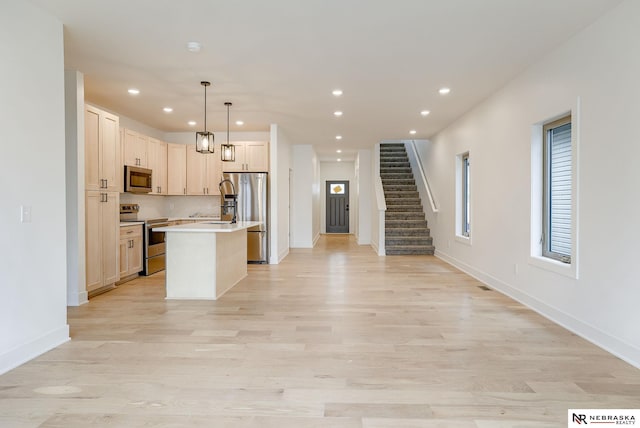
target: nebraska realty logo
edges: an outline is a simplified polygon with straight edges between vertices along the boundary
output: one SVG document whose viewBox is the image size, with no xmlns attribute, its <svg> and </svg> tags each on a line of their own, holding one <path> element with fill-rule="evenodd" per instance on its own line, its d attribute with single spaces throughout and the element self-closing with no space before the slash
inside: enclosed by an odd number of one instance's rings
<svg viewBox="0 0 640 428">
<path fill-rule="evenodd" d="M 568 427 L 573 427 L 594 424 L 598 426 L 607 425 L 635 425 L 637 420 L 640 418 L 640 409 L 568 409 Z"/>
</svg>

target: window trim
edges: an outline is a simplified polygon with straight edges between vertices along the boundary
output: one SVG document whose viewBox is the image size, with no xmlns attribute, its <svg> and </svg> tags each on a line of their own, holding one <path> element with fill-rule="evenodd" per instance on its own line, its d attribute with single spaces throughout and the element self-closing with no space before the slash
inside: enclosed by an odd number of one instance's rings
<svg viewBox="0 0 640 428">
<path fill-rule="evenodd" d="M 546 119 L 532 124 L 531 129 L 531 144 L 530 157 L 531 161 L 530 178 L 530 254 L 528 260 L 530 266 L 537 268 L 573 279 L 579 279 L 580 266 L 579 237 L 580 215 L 579 208 L 580 182 L 580 149 L 581 109 L 581 98 L 576 96 L 574 105 L 569 109 L 563 109 L 561 105 L 554 108 L 555 112 L 559 111 L 564 113 L 553 115 L 553 113 L 546 115 Z M 572 173 L 572 255 L 570 264 L 560 262 L 550 258 L 542 256 L 542 246 L 541 242 L 542 230 L 542 199 L 543 183 L 542 170 L 543 162 L 542 158 L 543 128 L 545 124 L 564 117 L 571 115 Z"/>
<path fill-rule="evenodd" d="M 472 186 L 471 181 L 471 175 L 470 168 L 465 171 L 465 159 L 470 167 L 471 152 L 467 150 L 456 155 L 455 169 L 456 173 L 455 204 L 455 217 L 454 236 L 456 241 L 467 245 L 471 245 L 471 229 L 472 219 L 471 196 L 470 190 Z M 465 228 L 465 221 L 468 222 L 469 228 Z M 465 196 L 468 198 L 465 201 Z M 465 202 L 469 203 L 466 206 Z"/>
<path fill-rule="evenodd" d="M 470 180 L 469 176 L 470 170 L 470 160 L 469 151 L 461 155 L 461 226 L 461 235 L 469 239 L 471 230 L 470 223 L 470 194 L 469 190 L 470 186 Z"/>
</svg>

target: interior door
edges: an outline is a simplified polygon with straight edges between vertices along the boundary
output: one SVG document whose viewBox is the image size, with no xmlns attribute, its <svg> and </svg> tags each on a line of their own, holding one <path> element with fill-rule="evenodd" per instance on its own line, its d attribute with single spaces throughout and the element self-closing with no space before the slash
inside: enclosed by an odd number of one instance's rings
<svg viewBox="0 0 640 428">
<path fill-rule="evenodd" d="M 349 181 L 326 181 L 326 233 L 349 233 Z"/>
</svg>

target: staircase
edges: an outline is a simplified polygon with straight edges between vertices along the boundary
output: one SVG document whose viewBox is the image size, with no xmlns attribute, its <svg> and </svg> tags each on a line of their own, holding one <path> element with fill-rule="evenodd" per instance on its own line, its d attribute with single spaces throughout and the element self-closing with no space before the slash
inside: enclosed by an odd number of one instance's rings
<svg viewBox="0 0 640 428">
<path fill-rule="evenodd" d="M 380 174 L 383 186 L 387 208 L 385 216 L 385 233 L 386 243 L 385 247 L 386 255 L 433 255 L 435 248 L 432 244 L 432 238 L 429 231 L 420 199 L 404 144 L 382 144 L 380 150 Z"/>
</svg>

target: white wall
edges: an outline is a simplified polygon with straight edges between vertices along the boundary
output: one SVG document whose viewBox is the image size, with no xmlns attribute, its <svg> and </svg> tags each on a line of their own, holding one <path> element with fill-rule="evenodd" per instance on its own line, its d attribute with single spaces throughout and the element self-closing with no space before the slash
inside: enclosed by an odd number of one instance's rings
<svg viewBox="0 0 640 428">
<path fill-rule="evenodd" d="M 317 235 L 319 235 L 319 197 L 318 186 L 319 178 L 317 157 L 311 145 L 292 145 L 291 160 L 293 175 L 291 228 L 291 238 L 290 247 L 295 248 L 312 248 Z"/>
<path fill-rule="evenodd" d="M 272 163 L 271 168 L 271 186 L 274 190 L 271 202 L 272 206 L 272 237 L 270 260 L 270 264 L 277 264 L 285 258 L 289 251 L 289 233 L 290 229 L 289 208 L 290 193 L 289 184 L 289 176 L 291 165 L 291 145 L 288 138 L 283 130 L 279 125 L 271 125 L 272 132 L 271 143 L 274 147 L 270 147 Z"/>
<path fill-rule="evenodd" d="M 357 200 L 355 208 L 357 217 L 356 228 L 356 237 L 359 245 L 367 245 L 371 244 L 372 212 L 370 208 L 372 203 L 372 173 L 371 150 L 359 150 L 357 156 L 355 164 L 356 178 L 356 188 Z"/>
<path fill-rule="evenodd" d="M 355 207 L 357 198 L 357 184 L 355 180 L 355 163 L 347 161 L 343 162 L 336 162 L 322 161 L 320 164 L 320 179 L 319 186 L 320 194 L 319 198 L 320 206 L 319 210 L 320 218 L 320 233 L 326 233 L 326 181 L 332 181 L 336 180 L 347 181 L 349 184 L 349 233 L 355 233 L 355 226 L 357 218 L 355 217 L 353 208 Z"/>
<path fill-rule="evenodd" d="M 313 244 L 314 246 L 320 236 L 320 190 L 321 186 L 320 181 L 320 162 L 314 150 L 312 149 L 311 165 L 310 166 L 312 170 L 312 192 L 311 196 L 312 200 L 312 232 L 311 230 Z"/>
<path fill-rule="evenodd" d="M 640 73 L 640 2 L 630 0 L 625 2 L 538 62 L 504 88 L 431 140 L 420 145 L 420 153 L 441 207 L 438 222 L 429 219 L 439 256 L 635 365 L 640 367 L 640 313 L 637 307 L 640 297 L 640 268 L 638 263 L 640 231 L 636 224 L 640 208 L 638 171 L 635 162 L 640 156 L 640 110 L 638 77 Z M 577 152 L 575 158 L 578 169 L 577 212 L 578 218 L 577 279 L 542 268 L 530 260 L 531 178 L 531 145 L 533 125 L 573 109 L 577 126 Z M 471 163 L 472 245 L 467 245 L 454 240 L 455 157 L 465 151 L 470 151 Z"/>
<path fill-rule="evenodd" d="M 0 159 L 0 181 L 3 191 L 0 213 L 0 258 L 2 265 L 0 269 L 0 374 L 5 372 L 69 339 L 69 331 L 66 318 L 67 285 L 66 274 L 65 129 L 65 114 L 63 43 L 63 29 L 61 24 L 29 3 L 18 0 L 4 0 L 0 17 L 0 57 L 6 60 L 0 68 L 0 106 L 2 155 Z M 31 223 L 20 223 L 20 206 L 31 207 Z"/>
<path fill-rule="evenodd" d="M 85 160 L 84 141 L 84 78 L 83 74 L 74 70 L 65 70 L 65 109 L 66 153 L 65 157 L 66 185 L 67 281 L 67 306 L 78 306 L 88 301 L 88 294 L 86 290 L 85 223 L 85 171 L 84 164 Z"/>
</svg>

